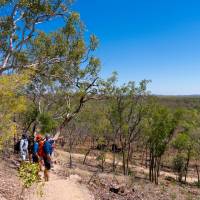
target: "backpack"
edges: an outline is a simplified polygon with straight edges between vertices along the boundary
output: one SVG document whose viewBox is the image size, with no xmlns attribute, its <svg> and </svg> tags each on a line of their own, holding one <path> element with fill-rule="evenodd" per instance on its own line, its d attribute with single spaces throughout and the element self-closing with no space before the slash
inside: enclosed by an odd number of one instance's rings
<svg viewBox="0 0 200 200">
<path fill-rule="evenodd" d="M 34 137 L 33 139 L 32 137 L 28 139 L 28 150 L 29 154 L 32 154 L 33 153 L 34 139 Z"/>
<path fill-rule="evenodd" d="M 45 141 L 40 141 L 39 143 L 39 147 L 38 154 L 40 157 L 44 157 L 45 156 L 44 149 L 44 145 Z"/>
<path fill-rule="evenodd" d="M 45 141 L 43 149 L 44 149 L 44 153 L 46 157 L 47 154 L 50 154 L 51 157 L 53 150 L 52 144 L 53 145 L 50 140 L 46 141 Z"/>
<path fill-rule="evenodd" d="M 21 140 L 17 141 L 18 142 L 14 144 L 14 151 L 17 153 L 19 153 L 20 149 L 20 141 Z"/>
</svg>

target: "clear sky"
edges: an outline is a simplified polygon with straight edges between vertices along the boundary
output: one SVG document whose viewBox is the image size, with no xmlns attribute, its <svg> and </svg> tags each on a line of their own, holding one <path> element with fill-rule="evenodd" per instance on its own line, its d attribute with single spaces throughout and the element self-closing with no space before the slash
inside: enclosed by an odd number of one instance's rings
<svg viewBox="0 0 200 200">
<path fill-rule="evenodd" d="M 119 72 L 119 82 L 122 83 L 131 80 L 138 81 L 144 79 L 152 79 L 149 89 L 155 94 L 164 94 L 168 95 L 183 94 L 200 94 L 200 1 L 198 0 L 107 0 L 76 0 L 72 10 L 80 11 L 81 16 L 87 27 L 88 33 L 95 33 L 100 40 L 100 46 L 96 54 L 101 58 L 102 64 L 102 76 L 107 77 L 113 71 Z"/>
<path fill-rule="evenodd" d="M 102 65 L 102 75 L 104 78 L 109 77 L 113 71 L 117 71 L 119 75 L 119 84 L 130 81 L 134 81 L 138 82 L 143 79 L 153 80 L 148 89 L 154 94 L 173 95 L 183 95 L 200 94 L 200 0 L 76 0 L 71 9 L 79 12 L 87 28 L 87 35 L 94 33 L 100 39 L 100 46 L 95 54 L 101 59 Z M 64 25 L 59 20 L 55 20 L 55 23 L 50 26 L 48 24 L 42 24 L 40 28 L 49 31 Z"/>
</svg>

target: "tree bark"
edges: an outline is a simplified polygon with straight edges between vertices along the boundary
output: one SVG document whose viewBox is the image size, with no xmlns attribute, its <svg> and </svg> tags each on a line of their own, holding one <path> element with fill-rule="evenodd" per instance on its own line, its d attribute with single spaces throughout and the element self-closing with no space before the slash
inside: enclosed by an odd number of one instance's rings
<svg viewBox="0 0 200 200">
<path fill-rule="evenodd" d="M 145 163 L 145 167 L 148 168 L 148 147 L 146 145 L 146 149 L 145 152 L 146 150 L 145 154 L 146 152 Z"/>
<path fill-rule="evenodd" d="M 197 174 L 198 182 L 198 187 L 200 187 L 200 177 L 198 165 L 196 164 L 195 166 Z"/>
<path fill-rule="evenodd" d="M 126 158 L 125 153 L 124 147 L 122 147 L 122 151 L 123 161 L 123 174 L 126 175 L 126 159 L 125 156 Z"/>
<path fill-rule="evenodd" d="M 83 164 L 84 166 L 87 158 L 87 157 L 89 154 L 91 150 L 91 148 L 89 149 L 88 150 L 85 155 L 84 157 Z"/>
<path fill-rule="evenodd" d="M 131 144 L 129 141 L 127 153 L 126 164 L 126 172 L 127 174 L 125 175 L 128 175 L 129 169 L 130 153 L 131 149 Z"/>
<path fill-rule="evenodd" d="M 69 167 L 72 168 L 72 156 L 70 151 L 70 158 Z"/>
<path fill-rule="evenodd" d="M 112 167 L 112 171 L 115 172 L 116 167 L 115 163 L 116 157 L 116 153 L 114 149 L 113 156 L 113 160 Z"/>
<path fill-rule="evenodd" d="M 190 159 L 190 151 L 189 149 L 187 156 L 187 161 L 185 167 L 185 183 L 187 179 L 188 170 Z"/>
</svg>

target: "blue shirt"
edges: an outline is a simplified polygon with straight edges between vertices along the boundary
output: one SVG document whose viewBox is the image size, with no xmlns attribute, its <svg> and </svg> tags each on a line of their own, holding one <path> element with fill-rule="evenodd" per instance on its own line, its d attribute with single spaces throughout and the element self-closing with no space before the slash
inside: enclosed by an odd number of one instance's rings
<svg viewBox="0 0 200 200">
<path fill-rule="evenodd" d="M 43 148 L 45 154 L 47 155 L 51 155 L 52 153 L 52 147 L 51 143 L 47 140 L 48 141 L 45 141 Z"/>
<path fill-rule="evenodd" d="M 33 153 L 36 154 L 37 154 L 39 150 L 39 146 L 38 142 L 35 142 L 33 148 Z"/>
</svg>

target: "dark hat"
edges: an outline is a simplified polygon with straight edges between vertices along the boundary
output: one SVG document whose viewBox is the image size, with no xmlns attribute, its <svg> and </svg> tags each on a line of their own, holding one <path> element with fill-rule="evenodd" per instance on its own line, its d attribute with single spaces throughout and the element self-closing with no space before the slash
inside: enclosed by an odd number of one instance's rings
<svg viewBox="0 0 200 200">
<path fill-rule="evenodd" d="M 22 136 L 23 139 L 27 139 L 28 137 L 27 133 L 23 133 Z"/>
</svg>

